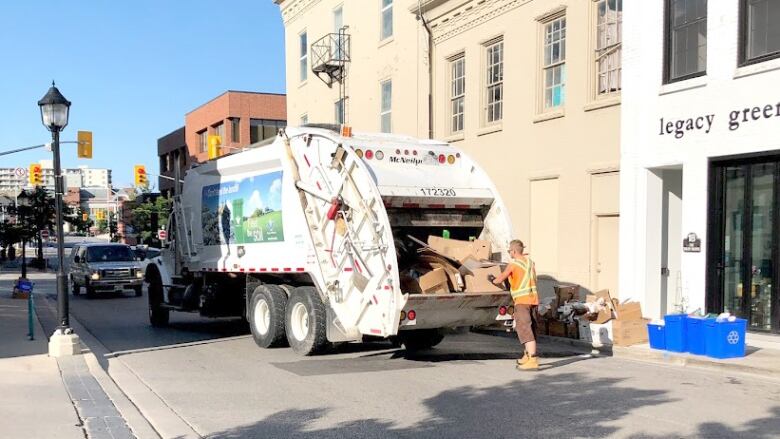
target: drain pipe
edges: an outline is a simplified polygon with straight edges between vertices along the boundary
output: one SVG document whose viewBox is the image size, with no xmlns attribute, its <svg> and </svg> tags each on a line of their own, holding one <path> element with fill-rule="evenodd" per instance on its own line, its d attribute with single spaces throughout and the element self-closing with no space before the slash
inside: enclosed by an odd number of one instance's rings
<svg viewBox="0 0 780 439">
<path fill-rule="evenodd" d="M 417 19 L 422 22 L 424 28 L 428 36 L 428 88 L 429 86 L 428 95 L 428 138 L 433 140 L 433 100 L 432 96 L 433 82 L 433 46 L 434 46 L 432 33 L 429 25 L 422 12 L 421 0 L 418 0 L 418 8 Z"/>
</svg>

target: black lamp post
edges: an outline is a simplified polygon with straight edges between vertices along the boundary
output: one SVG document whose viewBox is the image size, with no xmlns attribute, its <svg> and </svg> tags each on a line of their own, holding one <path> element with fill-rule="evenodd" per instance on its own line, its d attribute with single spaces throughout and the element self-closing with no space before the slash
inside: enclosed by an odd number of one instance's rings
<svg viewBox="0 0 780 439">
<path fill-rule="evenodd" d="M 52 133 L 52 145 L 55 187 L 56 229 L 58 269 L 56 278 L 57 282 L 58 314 L 59 326 L 58 330 L 60 334 L 69 334 L 73 332 L 69 324 L 69 299 L 64 268 L 63 208 L 62 208 L 64 187 L 61 170 L 59 134 L 68 124 L 69 108 L 71 104 L 60 92 L 52 81 L 52 85 L 44 97 L 38 103 L 40 108 L 43 125 Z"/>
</svg>

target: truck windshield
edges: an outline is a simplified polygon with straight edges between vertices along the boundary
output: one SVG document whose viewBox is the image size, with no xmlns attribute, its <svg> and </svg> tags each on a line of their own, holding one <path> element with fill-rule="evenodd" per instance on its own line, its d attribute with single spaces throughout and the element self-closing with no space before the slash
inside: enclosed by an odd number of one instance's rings
<svg viewBox="0 0 780 439">
<path fill-rule="evenodd" d="M 111 262 L 134 261 L 134 256 L 130 247 L 122 246 L 97 246 L 87 248 L 87 262 Z"/>
</svg>

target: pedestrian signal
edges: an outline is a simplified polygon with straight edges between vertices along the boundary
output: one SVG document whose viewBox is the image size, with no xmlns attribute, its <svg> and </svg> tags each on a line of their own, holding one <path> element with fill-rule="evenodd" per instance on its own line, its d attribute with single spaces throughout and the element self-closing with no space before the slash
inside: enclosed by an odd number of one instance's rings
<svg viewBox="0 0 780 439">
<path fill-rule="evenodd" d="M 208 159 L 212 159 L 216 158 L 220 156 L 221 148 L 221 136 L 217 135 L 209 135 L 207 141 L 208 139 Z"/>
<path fill-rule="evenodd" d="M 136 165 L 134 168 L 134 177 L 135 185 L 139 187 L 144 187 L 148 186 L 148 177 L 144 165 Z"/>
<path fill-rule="evenodd" d="M 78 158 L 83 158 L 92 159 L 92 131 L 78 131 L 77 136 L 78 144 L 77 149 L 78 153 Z"/>
<path fill-rule="evenodd" d="M 29 165 L 29 174 L 28 172 L 29 179 L 29 183 L 32 185 L 43 185 L 43 170 L 41 164 L 36 163 Z"/>
</svg>

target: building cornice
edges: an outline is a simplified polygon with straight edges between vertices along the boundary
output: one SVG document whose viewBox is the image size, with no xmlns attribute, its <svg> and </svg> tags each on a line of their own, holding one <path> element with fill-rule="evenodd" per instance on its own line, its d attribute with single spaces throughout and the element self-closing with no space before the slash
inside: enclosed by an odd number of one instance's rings
<svg viewBox="0 0 780 439">
<path fill-rule="evenodd" d="M 296 19 L 307 11 L 313 6 L 322 0 L 274 0 L 279 6 L 283 21 L 285 26 Z"/>
<path fill-rule="evenodd" d="M 440 4 L 442 8 L 447 7 L 446 3 L 452 3 L 453 7 L 441 11 L 437 16 L 433 9 L 432 17 L 428 17 L 431 24 L 434 42 L 438 44 L 512 10 L 534 0 L 470 0 L 458 2 L 451 0 Z M 438 0 L 428 0 L 432 3 Z"/>
</svg>

